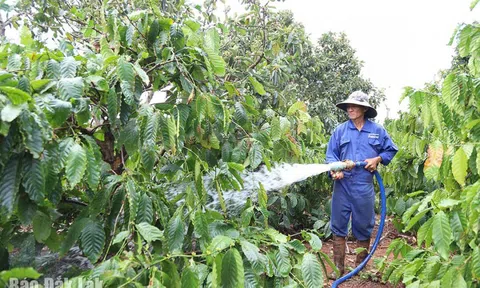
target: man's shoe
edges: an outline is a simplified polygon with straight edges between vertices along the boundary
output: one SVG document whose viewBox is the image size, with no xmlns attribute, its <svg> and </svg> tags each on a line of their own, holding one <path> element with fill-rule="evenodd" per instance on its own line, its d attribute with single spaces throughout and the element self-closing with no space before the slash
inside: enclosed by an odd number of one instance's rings
<svg viewBox="0 0 480 288">
<path fill-rule="evenodd" d="M 361 264 L 366 257 L 367 257 L 370 245 L 370 239 L 367 240 L 357 241 L 357 248 L 362 248 L 366 249 L 362 251 L 357 254 L 356 257 L 355 265 L 357 266 Z"/>
<path fill-rule="evenodd" d="M 336 236 L 334 235 L 333 237 L 334 263 L 338 270 L 340 275 L 336 275 L 335 271 L 334 271 L 329 275 L 328 276 L 330 279 L 335 280 L 339 278 L 344 275 L 345 269 L 344 263 L 345 261 L 345 249 L 346 241 L 345 237 Z"/>
</svg>

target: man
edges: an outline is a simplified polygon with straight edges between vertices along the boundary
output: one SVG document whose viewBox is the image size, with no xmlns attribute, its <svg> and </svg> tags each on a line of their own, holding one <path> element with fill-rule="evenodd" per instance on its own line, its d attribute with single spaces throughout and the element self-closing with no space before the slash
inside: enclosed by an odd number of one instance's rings
<svg viewBox="0 0 480 288">
<path fill-rule="evenodd" d="M 330 275 L 333 279 L 341 277 L 344 273 L 345 245 L 345 238 L 348 233 L 348 223 L 351 217 L 353 234 L 357 240 L 357 245 L 366 249 L 356 255 L 356 267 L 366 258 L 370 244 L 371 233 L 375 223 L 375 214 L 374 210 L 375 196 L 373 181 L 373 173 L 379 164 L 388 165 L 398 150 L 384 128 L 368 119 L 376 117 L 377 112 L 369 103 L 368 95 L 360 91 L 354 91 L 348 99 L 335 106 L 347 112 L 350 120 L 339 125 L 333 133 L 328 144 L 326 158 L 328 163 L 347 160 L 368 162 L 365 167 L 357 167 L 347 171 L 331 172 L 331 176 L 334 181 L 331 212 L 331 226 L 334 242 L 334 262 L 341 275 Z"/>
</svg>

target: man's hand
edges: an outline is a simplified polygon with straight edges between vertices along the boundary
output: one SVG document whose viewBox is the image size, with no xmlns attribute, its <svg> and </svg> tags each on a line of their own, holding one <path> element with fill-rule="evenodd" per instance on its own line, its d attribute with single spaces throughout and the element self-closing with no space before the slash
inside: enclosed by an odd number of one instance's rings
<svg viewBox="0 0 480 288">
<path fill-rule="evenodd" d="M 333 180 L 339 180 L 344 178 L 344 173 L 341 171 L 330 171 L 331 175 Z"/>
<path fill-rule="evenodd" d="M 365 167 L 365 169 L 371 172 L 375 171 L 377 169 L 377 165 L 382 161 L 382 158 L 379 156 L 376 157 L 367 159 L 364 161 L 367 163 Z"/>
</svg>

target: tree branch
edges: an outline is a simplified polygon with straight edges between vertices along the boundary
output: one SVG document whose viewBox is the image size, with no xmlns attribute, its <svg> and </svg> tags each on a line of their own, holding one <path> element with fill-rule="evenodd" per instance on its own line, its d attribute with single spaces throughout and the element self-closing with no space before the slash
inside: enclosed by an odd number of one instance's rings
<svg viewBox="0 0 480 288">
<path fill-rule="evenodd" d="M 96 131 L 98 128 L 109 125 L 111 124 L 107 121 L 103 123 L 91 128 L 75 127 L 73 128 L 77 128 L 83 133 L 89 135 L 93 135 Z"/>
<path fill-rule="evenodd" d="M 126 18 L 127 18 L 129 22 L 137 31 L 144 39 L 148 39 L 145 36 L 133 22 L 128 16 L 128 14 L 124 11 L 123 13 Z"/>
<path fill-rule="evenodd" d="M 56 131 L 67 130 L 71 128 L 80 130 L 83 134 L 89 135 L 93 135 L 96 131 L 98 128 L 109 125 L 111 124 L 107 121 L 106 122 L 91 128 L 86 128 L 78 126 L 59 127 L 54 129 L 54 134 Z"/>
<path fill-rule="evenodd" d="M 148 74 L 153 71 L 164 65 L 168 64 L 169 63 L 175 62 L 176 60 L 177 59 L 173 59 L 171 60 L 170 60 L 163 62 L 155 64 L 153 67 L 146 71 L 147 75 Z"/>
<path fill-rule="evenodd" d="M 73 199 L 69 198 L 64 198 L 66 199 L 62 199 L 61 202 L 65 203 L 74 204 L 81 206 L 87 207 L 89 205 L 85 203 L 78 200 Z"/>
<path fill-rule="evenodd" d="M 65 20 L 70 21 L 72 21 L 84 26 L 88 26 L 88 24 L 83 21 L 76 19 L 74 19 L 64 16 Z M 103 35 L 103 32 L 102 32 L 96 28 L 95 27 L 91 28 L 98 33 L 102 35 Z"/>
<path fill-rule="evenodd" d="M 261 61 L 263 57 L 264 59 L 264 52 L 262 52 L 254 63 L 247 68 L 251 69 L 255 68 Z"/>
</svg>

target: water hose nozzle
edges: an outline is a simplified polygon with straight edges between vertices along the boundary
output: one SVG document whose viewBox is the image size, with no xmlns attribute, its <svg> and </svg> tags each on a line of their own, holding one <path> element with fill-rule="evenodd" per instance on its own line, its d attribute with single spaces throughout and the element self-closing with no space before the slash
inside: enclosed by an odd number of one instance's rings
<svg viewBox="0 0 480 288">
<path fill-rule="evenodd" d="M 349 160 L 345 160 L 343 161 L 333 162 L 329 164 L 330 171 L 337 171 L 350 170 L 356 167 L 366 166 L 366 162 L 362 161 L 358 161 L 356 162 Z"/>
</svg>

